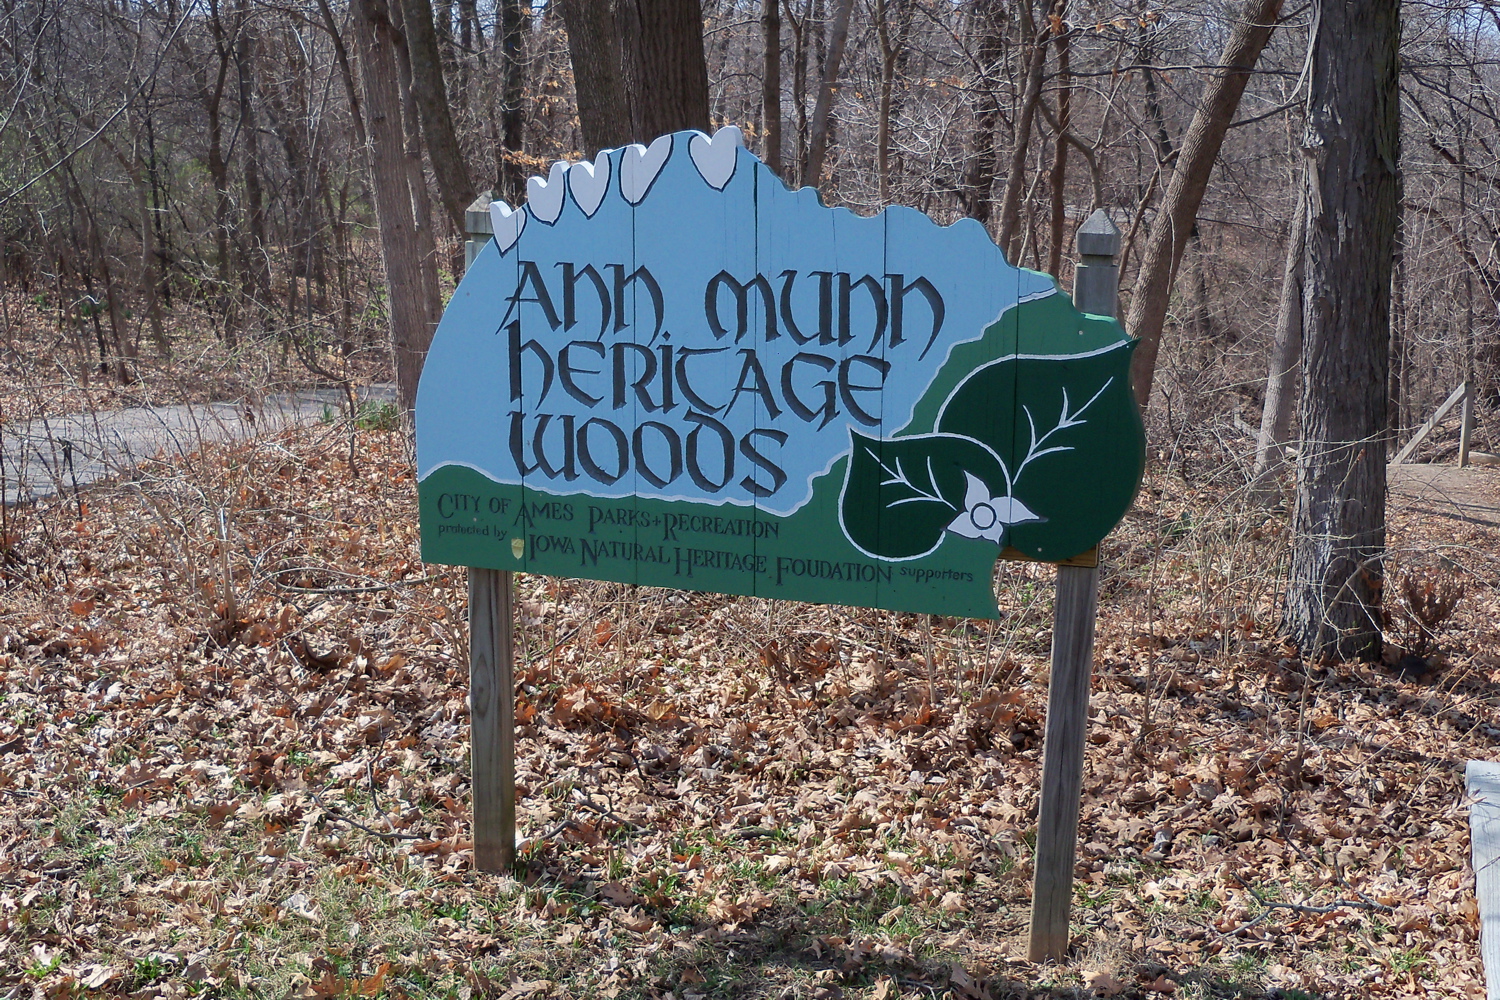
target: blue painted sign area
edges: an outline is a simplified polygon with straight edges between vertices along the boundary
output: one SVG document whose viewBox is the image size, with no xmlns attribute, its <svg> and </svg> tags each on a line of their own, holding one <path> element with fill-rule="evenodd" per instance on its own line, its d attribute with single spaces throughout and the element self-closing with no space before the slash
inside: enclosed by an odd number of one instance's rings
<svg viewBox="0 0 1500 1000">
<path fill-rule="evenodd" d="M 941 227 L 911 209 L 891 208 L 870 219 L 823 206 L 812 189 L 790 190 L 745 148 L 732 126 L 711 137 L 689 131 L 601 154 L 594 163 L 555 164 L 548 177 L 530 180 L 526 207 L 492 206 L 496 237 L 478 256 L 447 309 L 429 354 L 418 394 L 417 439 L 424 558 L 430 561 L 950 614 L 994 615 L 991 568 L 1002 547 L 1056 562 L 1090 549 L 1118 521 L 1135 493 L 1143 462 L 1143 435 L 1127 383 L 1131 342 L 1112 319 L 1079 315 L 1049 276 L 1011 267 L 977 222 Z"/>
</svg>

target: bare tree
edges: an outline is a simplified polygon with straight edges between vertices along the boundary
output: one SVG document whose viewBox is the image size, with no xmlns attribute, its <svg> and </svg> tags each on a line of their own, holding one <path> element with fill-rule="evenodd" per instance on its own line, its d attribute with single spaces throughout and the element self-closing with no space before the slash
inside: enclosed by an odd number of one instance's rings
<svg viewBox="0 0 1500 1000">
<path fill-rule="evenodd" d="M 1162 205 L 1151 228 L 1126 318 L 1126 328 L 1140 340 L 1131 365 L 1137 403 L 1144 409 L 1148 405 L 1170 293 L 1226 132 L 1237 110 L 1252 71 L 1276 23 L 1283 0 L 1247 0 L 1219 62 L 1220 66 L 1208 80 L 1182 144 Z"/>
<path fill-rule="evenodd" d="M 418 206 L 426 207 L 426 193 L 413 190 L 413 181 L 422 179 L 410 169 L 408 126 L 403 124 L 403 102 L 399 84 L 401 74 L 398 30 L 383 0 L 355 0 L 353 22 L 367 120 L 369 162 L 389 294 L 389 328 L 400 405 L 408 412 L 414 409 L 418 377 L 439 316 L 438 291 L 429 255 L 423 255 L 421 229 L 431 227 L 430 218 L 423 218 Z"/>
<path fill-rule="evenodd" d="M 838 4 L 829 31 L 824 68 L 811 121 L 807 158 L 801 174 L 801 183 L 817 186 L 821 181 L 827 150 L 833 99 L 836 91 L 839 71 L 847 41 L 854 0 L 835 0 Z"/>
<path fill-rule="evenodd" d="M 1286 629 L 1305 656 L 1378 657 L 1381 649 L 1382 559 L 1385 541 L 1386 407 L 1391 265 L 1398 216 L 1400 0 L 1353 0 L 1345 4 L 1323 4 L 1312 45 L 1306 150 L 1310 158 L 1305 263 L 1303 373 L 1293 552 L 1286 604 Z"/>
</svg>

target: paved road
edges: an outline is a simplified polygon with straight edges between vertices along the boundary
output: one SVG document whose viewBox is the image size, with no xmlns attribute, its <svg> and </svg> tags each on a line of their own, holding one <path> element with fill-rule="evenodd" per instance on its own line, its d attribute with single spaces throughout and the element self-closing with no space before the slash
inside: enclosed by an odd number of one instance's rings
<svg viewBox="0 0 1500 1000">
<path fill-rule="evenodd" d="M 341 389 L 317 389 L 268 397 L 258 408 L 236 403 L 196 404 L 131 408 L 38 419 L 0 430 L 0 481 L 5 505 L 24 503 L 63 491 L 127 473 L 142 461 L 158 454 L 188 454 L 206 443 L 240 440 L 323 419 L 330 412 L 338 414 L 346 397 Z M 359 399 L 378 403 L 396 398 L 393 385 L 377 385 L 359 389 Z"/>
</svg>

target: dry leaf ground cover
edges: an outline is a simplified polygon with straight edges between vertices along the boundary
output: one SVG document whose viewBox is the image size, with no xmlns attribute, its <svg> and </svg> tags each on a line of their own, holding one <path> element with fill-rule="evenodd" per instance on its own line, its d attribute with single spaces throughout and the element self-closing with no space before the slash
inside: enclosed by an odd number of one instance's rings
<svg viewBox="0 0 1500 1000">
<path fill-rule="evenodd" d="M 0 990 L 5 996 L 448 997 L 1008 997 L 1012 996 L 1369 997 L 1482 995 L 1461 769 L 1494 751 L 1498 719 L 1497 526 L 1479 519 L 1394 514 L 1389 595 L 1401 650 L 1386 664 L 1313 667 L 1275 638 L 1286 516 L 1245 504 L 1218 463 L 1159 467 L 1106 551 L 1075 911 L 1076 957 L 1065 967 L 1030 967 L 1024 956 L 1045 701 L 1052 570 L 1035 565 L 1000 568 L 1000 622 L 902 615 L 532 577 L 519 580 L 518 755 L 524 871 L 517 879 L 475 873 L 469 841 L 463 572 L 419 562 L 409 451 L 401 434 L 358 431 L 350 467 L 347 429 L 330 426 L 142 468 L 136 480 L 4 513 L 0 632 Z M 1416 623 L 1462 588 L 1454 613 L 1428 632 Z"/>
</svg>

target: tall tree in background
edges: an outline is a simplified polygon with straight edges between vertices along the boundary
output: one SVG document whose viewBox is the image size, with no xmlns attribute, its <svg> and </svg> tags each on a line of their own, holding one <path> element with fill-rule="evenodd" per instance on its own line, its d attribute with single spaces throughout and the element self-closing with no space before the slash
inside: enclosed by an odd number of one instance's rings
<svg viewBox="0 0 1500 1000">
<path fill-rule="evenodd" d="M 761 104 L 764 141 L 764 162 L 775 174 L 782 174 L 781 139 L 781 34 L 780 0 L 762 0 L 763 67 Z"/>
<path fill-rule="evenodd" d="M 1253 488 L 1260 500 L 1270 499 L 1272 477 L 1282 465 L 1294 410 L 1302 344 L 1303 265 L 1305 256 L 1307 183 L 1304 178 L 1296 195 L 1296 208 L 1288 239 L 1275 337 L 1273 342 L 1261 425 L 1258 433 Z"/>
<path fill-rule="evenodd" d="M 1302 364 L 1303 374 L 1293 551 L 1286 611 L 1286 628 L 1305 656 L 1377 657 L 1381 647 L 1382 558 L 1385 541 L 1386 448 L 1390 289 L 1398 210 L 1400 0 L 1350 0 L 1321 5 L 1321 18 L 1314 21 L 1305 151 L 1309 157 Z"/>
<path fill-rule="evenodd" d="M 1149 403 L 1162 330 L 1167 314 L 1171 290 L 1227 130 L 1234 117 L 1254 67 L 1271 34 L 1283 0 L 1246 0 L 1220 61 L 1220 68 L 1207 82 L 1181 148 L 1164 200 L 1150 230 L 1126 320 L 1126 329 L 1140 340 L 1132 362 L 1132 379 L 1138 404 L 1144 409 Z"/>
<path fill-rule="evenodd" d="M 1010 262 L 1019 263 L 1016 231 L 1020 218 L 1021 197 L 1027 182 L 1026 161 L 1032 128 L 1041 94 L 1044 69 L 1051 36 L 1050 27 L 1037 27 L 1031 0 L 1021 0 L 1019 6 L 1022 39 L 1027 44 L 1025 82 L 1019 108 L 1016 112 L 1015 134 L 1003 193 L 997 242 Z"/>
<path fill-rule="evenodd" d="M 509 202 L 519 201 L 524 185 L 524 174 L 521 161 L 524 143 L 524 128 L 525 75 L 523 61 L 526 16 L 520 0 L 500 0 L 498 16 L 501 53 L 503 60 L 502 71 L 501 137 L 496 152 L 498 193 Z"/>
<path fill-rule="evenodd" d="M 832 106 L 841 64 L 847 40 L 853 0 L 836 0 L 837 4 L 829 30 L 826 54 L 823 65 L 823 72 L 810 125 L 810 133 L 807 157 L 800 180 L 802 184 L 816 186 L 820 184 L 827 152 Z"/>
<path fill-rule="evenodd" d="M 464 212 L 476 193 L 472 185 L 452 119 L 430 0 L 400 0 L 411 73 L 411 93 L 419 115 L 421 133 L 443 208 L 455 231 L 463 232 Z"/>
<path fill-rule="evenodd" d="M 413 411 L 419 375 L 441 311 L 434 263 L 431 259 L 431 225 L 425 188 L 416 191 L 417 183 L 425 185 L 420 168 L 412 170 L 409 160 L 415 122 L 403 122 L 403 96 L 400 82 L 407 74 L 394 10 L 382 0 L 355 0 L 351 11 L 367 127 L 370 170 L 388 292 L 389 325 L 399 403 L 406 412 Z"/>
<path fill-rule="evenodd" d="M 649 141 L 662 134 L 683 129 L 710 130 L 707 66 L 704 54 L 702 13 L 699 0 L 565 0 L 562 6 L 585 146 L 590 153 L 634 141 Z"/>
<path fill-rule="evenodd" d="M 976 0 L 968 14 L 972 34 L 977 37 L 973 87 L 978 93 L 973 126 L 969 136 L 959 194 L 965 213 L 987 227 L 993 211 L 992 191 L 997 157 L 995 138 L 1001 111 L 999 80 L 1004 49 L 1005 7 L 997 0 Z"/>
</svg>

